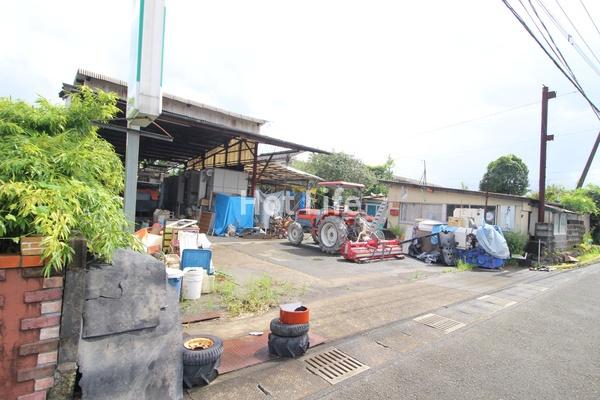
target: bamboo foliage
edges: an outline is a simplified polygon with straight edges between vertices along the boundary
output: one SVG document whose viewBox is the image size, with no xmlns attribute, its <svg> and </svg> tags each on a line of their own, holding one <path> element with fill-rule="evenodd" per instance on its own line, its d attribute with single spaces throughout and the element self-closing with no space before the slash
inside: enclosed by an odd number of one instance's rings
<svg viewBox="0 0 600 400">
<path fill-rule="evenodd" d="M 98 135 L 93 121 L 108 121 L 117 114 L 116 97 L 110 93 L 96 92 L 82 86 L 79 93 L 72 95 L 69 106 L 55 105 L 44 99 L 38 100 L 35 106 L 19 101 L 0 98 L 0 237 L 17 237 L 33 234 L 43 235 L 44 257 L 46 261 L 46 274 L 52 269 L 58 270 L 70 260 L 74 250 L 69 246 L 69 240 L 76 235 L 81 235 L 87 239 L 89 251 L 98 257 L 108 260 L 115 249 L 121 247 L 140 247 L 131 234 L 127 233 L 121 195 L 124 184 L 124 173 L 122 164 L 112 146 Z"/>
</svg>

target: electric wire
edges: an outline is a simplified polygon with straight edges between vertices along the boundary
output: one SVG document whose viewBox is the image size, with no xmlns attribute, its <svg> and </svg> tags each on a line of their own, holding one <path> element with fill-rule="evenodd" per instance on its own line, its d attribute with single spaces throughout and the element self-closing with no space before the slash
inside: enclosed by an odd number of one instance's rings
<svg viewBox="0 0 600 400">
<path fill-rule="evenodd" d="M 567 32 L 567 31 L 557 19 L 544 4 L 541 0 L 536 0 L 537 2 L 546 14 L 556 27 L 573 47 L 591 69 L 600 77 L 600 69 L 588 56 L 574 40 L 572 35 Z M 576 28 L 575 28 L 579 35 L 586 45 L 594 57 L 600 64 L 600 61 Z"/>
<path fill-rule="evenodd" d="M 600 61 L 581 33 L 579 31 L 560 3 L 559 0 L 555 0 L 556 3 L 569 22 L 581 39 L 584 44 L 588 49 L 595 59 L 600 63 Z"/>
<path fill-rule="evenodd" d="M 600 36 L 600 30 L 594 21 L 592 17 L 584 3 L 583 0 L 579 0 L 580 2 L 580 3 L 588 16 L 592 24 Z"/>
<path fill-rule="evenodd" d="M 557 60 L 553 57 L 545 46 L 541 43 L 539 39 L 527 24 L 521 16 L 512 6 L 507 0 L 501 0 L 504 4 L 527 32 L 535 41 L 538 45 L 550 59 L 559 70 L 575 87 L 588 103 L 594 112 L 597 118 L 600 120 L 600 110 L 595 104 L 587 95 L 583 89 L 564 69 Z"/>
</svg>

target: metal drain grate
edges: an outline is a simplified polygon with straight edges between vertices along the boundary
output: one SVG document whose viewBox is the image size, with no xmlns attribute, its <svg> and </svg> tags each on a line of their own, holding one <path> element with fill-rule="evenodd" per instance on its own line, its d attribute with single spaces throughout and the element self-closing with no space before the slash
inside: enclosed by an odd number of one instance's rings
<svg viewBox="0 0 600 400">
<path fill-rule="evenodd" d="M 436 329 L 444 331 L 445 333 L 449 333 L 465 326 L 465 324 L 442 316 L 435 314 L 427 314 L 413 319 L 418 322 Z"/>
<path fill-rule="evenodd" d="M 335 348 L 332 348 L 304 360 L 307 369 L 314 374 L 322 378 L 333 385 L 369 369 L 370 367 Z"/>
</svg>

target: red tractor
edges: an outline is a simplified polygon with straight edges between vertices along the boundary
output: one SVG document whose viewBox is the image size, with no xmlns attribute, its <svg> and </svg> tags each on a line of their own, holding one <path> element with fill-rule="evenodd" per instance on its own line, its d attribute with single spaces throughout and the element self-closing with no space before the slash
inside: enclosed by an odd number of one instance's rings
<svg viewBox="0 0 600 400">
<path fill-rule="evenodd" d="M 310 232 L 314 242 L 319 245 L 322 252 L 333 254 L 338 254 L 343 246 L 347 241 L 365 240 L 366 236 L 370 236 L 370 225 L 373 219 L 361 210 L 360 204 L 364 185 L 339 181 L 332 182 L 319 182 L 316 186 L 334 188 L 339 192 L 334 195 L 333 207 L 324 203 L 322 209 L 307 208 L 296 211 L 295 221 L 288 226 L 288 240 L 295 245 L 299 245 L 303 241 L 305 232 Z M 340 193 L 344 190 L 352 190 L 359 193 L 354 198 L 353 207 L 343 206 Z M 329 198 L 325 197 L 328 203 Z"/>
</svg>

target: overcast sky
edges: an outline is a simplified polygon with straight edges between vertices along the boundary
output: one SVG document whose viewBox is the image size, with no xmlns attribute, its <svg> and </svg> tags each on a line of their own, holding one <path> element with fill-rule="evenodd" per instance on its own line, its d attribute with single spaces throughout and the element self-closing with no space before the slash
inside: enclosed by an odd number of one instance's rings
<svg viewBox="0 0 600 400">
<path fill-rule="evenodd" d="M 348 1 L 191 1 L 169 0 L 167 4 L 164 91 L 270 121 L 263 129 L 264 134 L 325 149 L 352 153 L 370 164 L 382 163 L 389 154 L 396 162 L 396 174 L 419 179 L 426 159 L 428 182 L 457 187 L 462 183 L 475 190 L 487 164 L 502 154 L 513 153 L 523 158 L 530 169 L 530 189 L 537 190 L 541 88 L 544 83 L 560 95 L 550 103 L 549 131 L 557 138 L 549 144 L 547 182 L 574 187 L 600 126 L 586 102 L 557 70 L 499 0 L 354 2 Z M 43 1 L 23 0 L 4 2 L 0 20 L 0 95 L 33 101 L 38 94 L 57 102 L 62 81 L 71 83 L 78 67 L 126 80 L 128 73 L 132 3 L 128 1 Z M 584 63 L 567 41 L 556 32 L 558 43 L 592 99 L 600 105 L 600 77 Z M 596 54 L 600 56 L 600 37 L 577 0 L 560 0 L 563 7 Z M 531 103 L 535 104 L 445 129 L 438 128 Z M 600 2 L 583 0 L 596 23 L 600 25 Z M 587 182 L 600 184 L 600 160 L 593 163 Z M 543 0 L 549 7 L 556 6 L 555 0 Z"/>
</svg>

